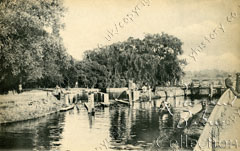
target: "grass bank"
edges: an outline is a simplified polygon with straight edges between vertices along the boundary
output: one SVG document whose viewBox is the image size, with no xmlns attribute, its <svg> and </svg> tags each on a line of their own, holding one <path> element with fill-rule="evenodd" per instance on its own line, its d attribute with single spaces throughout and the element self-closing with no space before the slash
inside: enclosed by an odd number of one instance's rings
<svg viewBox="0 0 240 151">
<path fill-rule="evenodd" d="M 0 95 L 0 123 L 7 123 L 20 121 L 32 119 L 47 115 L 56 112 L 60 110 L 63 103 L 63 101 L 57 100 L 50 92 L 39 90 L 31 90 L 33 91 L 24 92 L 20 94 L 16 94 Z"/>
</svg>

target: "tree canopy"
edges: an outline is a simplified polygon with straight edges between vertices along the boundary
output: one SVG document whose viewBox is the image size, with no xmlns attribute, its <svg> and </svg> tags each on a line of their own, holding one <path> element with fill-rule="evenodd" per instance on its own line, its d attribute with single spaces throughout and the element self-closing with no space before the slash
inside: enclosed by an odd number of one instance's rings
<svg viewBox="0 0 240 151">
<path fill-rule="evenodd" d="M 84 55 L 84 60 L 78 61 L 67 53 L 60 35 L 60 31 L 64 26 L 62 20 L 65 10 L 62 0 L 1 0 L 0 5 L 0 93 L 12 89 L 17 89 L 18 84 L 22 84 L 24 88 L 43 87 L 55 87 L 57 83 L 63 87 L 69 86 L 73 87 L 77 80 L 80 87 L 93 87 L 97 88 L 118 87 L 122 87 L 127 85 L 129 79 L 140 85 L 147 84 L 152 86 L 163 85 L 168 81 L 172 83 L 179 80 L 183 74 L 181 66 L 187 63 L 177 57 L 183 53 L 182 46 L 183 43 L 178 38 L 164 33 L 158 34 L 147 34 L 143 39 L 139 39 L 130 37 L 125 41 L 112 44 L 104 47 L 86 51 Z"/>
<path fill-rule="evenodd" d="M 64 24 L 60 21 L 64 14 L 65 7 L 64 9 L 62 0 L 2 0 L 0 3 L 0 72 L 0 78 L 1 92 L 12 88 L 16 88 L 19 83 L 29 85 L 37 82 L 46 86 L 46 87 L 54 85 L 57 83 L 64 83 L 64 77 L 62 72 L 62 68 L 68 70 L 71 58 L 66 52 L 64 45 L 59 33 Z"/>
<path fill-rule="evenodd" d="M 140 85 L 147 84 L 151 86 L 164 85 L 168 82 L 173 83 L 180 80 L 184 73 L 181 67 L 187 64 L 185 60 L 178 59 L 178 56 L 183 53 L 182 47 L 182 43 L 179 38 L 163 33 L 161 34 L 149 34 L 145 35 L 144 39 L 135 39 L 131 37 L 126 41 L 117 43 L 111 45 L 85 52 L 84 59 L 80 62 L 77 63 L 79 67 L 78 69 L 79 73 L 79 83 L 85 86 L 92 87 L 97 87 L 101 88 L 110 87 L 119 87 L 126 86 L 128 80 L 132 80 Z"/>
</svg>

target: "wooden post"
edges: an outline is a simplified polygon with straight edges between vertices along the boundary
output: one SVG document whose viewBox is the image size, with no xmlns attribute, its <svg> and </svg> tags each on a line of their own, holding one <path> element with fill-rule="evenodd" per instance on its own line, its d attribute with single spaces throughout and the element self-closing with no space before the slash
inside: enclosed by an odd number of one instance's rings
<svg viewBox="0 0 240 151">
<path fill-rule="evenodd" d="M 70 93 L 69 96 L 69 104 L 73 104 L 74 94 Z"/>
<path fill-rule="evenodd" d="M 131 90 L 133 86 L 133 81 L 131 80 L 129 80 L 128 87 L 129 90 Z"/>
<path fill-rule="evenodd" d="M 94 107 L 94 94 L 92 93 L 91 92 L 88 96 L 88 113 L 94 113 L 95 112 Z"/>
<path fill-rule="evenodd" d="M 156 100 L 154 100 L 153 103 L 154 108 L 156 108 Z"/>
<path fill-rule="evenodd" d="M 240 73 L 237 73 L 236 76 L 236 90 L 239 94 L 240 92 Z"/>
<path fill-rule="evenodd" d="M 129 80 L 128 87 L 129 103 L 131 107 L 132 106 L 133 98 L 133 97 L 132 93 L 134 89 L 134 85 L 132 80 Z"/>
<path fill-rule="evenodd" d="M 76 104 L 78 99 L 78 94 L 75 93 L 74 96 L 74 102 L 72 102 Z"/>
<path fill-rule="evenodd" d="M 109 94 L 105 93 L 103 94 L 104 96 L 104 104 L 109 105 Z"/>
<path fill-rule="evenodd" d="M 76 99 L 77 103 L 80 99 L 80 95 L 81 94 L 77 93 L 77 101 Z"/>
<path fill-rule="evenodd" d="M 128 91 L 129 97 L 129 103 L 131 107 L 132 104 L 132 90 L 130 90 Z"/>
<path fill-rule="evenodd" d="M 67 105 L 69 105 L 70 104 L 71 98 L 70 94 L 68 94 L 68 100 Z"/>
<path fill-rule="evenodd" d="M 67 105 L 68 105 L 68 94 L 65 94 L 64 97 L 64 104 Z"/>
<path fill-rule="evenodd" d="M 139 91 L 134 90 L 133 93 L 133 100 L 134 102 L 138 100 L 139 100 Z"/>
<path fill-rule="evenodd" d="M 174 99 L 173 106 L 175 109 L 177 106 L 177 102 L 175 101 L 177 101 L 175 97 Z"/>
<path fill-rule="evenodd" d="M 211 92 L 209 93 L 210 99 L 212 99 L 213 95 L 213 90 L 214 92 L 213 88 L 213 84 L 211 82 L 209 90 Z"/>
<path fill-rule="evenodd" d="M 149 85 L 148 89 L 149 97 L 149 102 L 153 101 L 152 100 L 151 93 L 151 87 Z"/>
<path fill-rule="evenodd" d="M 97 100 L 98 98 L 97 102 L 102 102 L 101 96 L 101 92 L 97 92 Z"/>
</svg>

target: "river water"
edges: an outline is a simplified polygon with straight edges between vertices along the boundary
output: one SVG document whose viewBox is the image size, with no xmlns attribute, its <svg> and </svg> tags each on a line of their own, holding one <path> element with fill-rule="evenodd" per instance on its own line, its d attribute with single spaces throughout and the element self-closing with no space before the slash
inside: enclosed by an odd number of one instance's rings
<svg viewBox="0 0 240 151">
<path fill-rule="evenodd" d="M 160 113 L 159 109 L 162 99 L 155 100 L 151 103 L 147 102 L 137 103 L 132 107 L 117 104 L 107 108 L 97 108 L 94 116 L 89 115 L 84 107 L 80 105 L 73 110 L 65 112 L 51 114 L 44 117 L 32 120 L 14 123 L 10 124 L 0 125 L 0 150 L 50 150 L 73 151 L 86 151 L 109 150 L 164 150 L 162 151 L 171 150 L 169 143 L 173 139 L 180 144 L 180 138 L 184 136 L 183 129 L 178 127 L 180 118 L 190 116 L 188 111 L 186 115 L 186 110 L 190 110 L 193 114 L 195 110 L 199 110 L 200 102 L 208 98 L 194 99 L 179 97 L 176 98 L 170 98 L 166 100 L 172 105 L 173 109 L 165 113 Z M 180 150 L 192 150 L 192 148 L 188 146 L 182 145 Z"/>
</svg>

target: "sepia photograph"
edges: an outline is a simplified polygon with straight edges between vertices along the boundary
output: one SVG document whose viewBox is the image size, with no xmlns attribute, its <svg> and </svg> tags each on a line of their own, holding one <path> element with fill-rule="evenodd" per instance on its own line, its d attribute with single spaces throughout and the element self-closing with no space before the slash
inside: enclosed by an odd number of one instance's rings
<svg viewBox="0 0 240 151">
<path fill-rule="evenodd" d="M 240 0 L 91 0 L 0 0 L 0 151 L 240 151 Z"/>
</svg>

